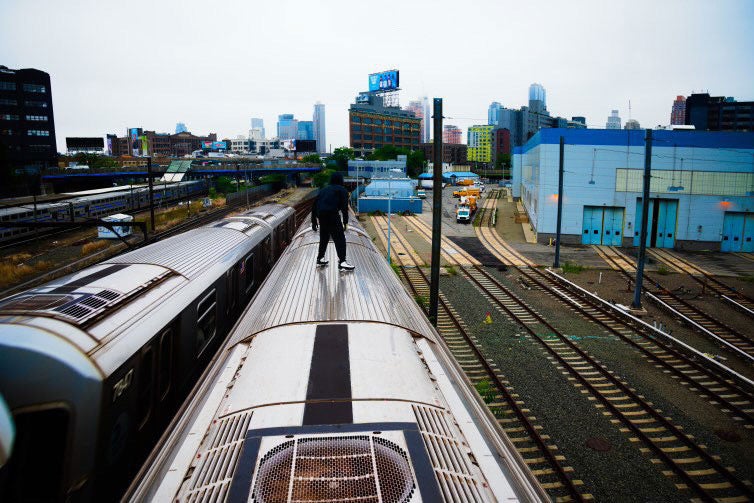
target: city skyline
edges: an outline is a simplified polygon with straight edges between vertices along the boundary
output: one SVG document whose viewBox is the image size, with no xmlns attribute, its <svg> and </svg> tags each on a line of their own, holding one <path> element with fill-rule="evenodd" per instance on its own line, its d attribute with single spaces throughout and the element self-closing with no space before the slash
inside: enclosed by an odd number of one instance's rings
<svg viewBox="0 0 754 503">
<path fill-rule="evenodd" d="M 50 73 L 58 144 L 63 145 L 65 136 L 98 136 L 136 126 L 170 133 L 181 120 L 195 134 L 217 133 L 218 137 L 233 138 L 248 132 L 248 116 L 259 117 L 272 125 L 283 112 L 309 119 L 314 102 L 321 101 L 327 108 L 327 148 L 348 145 L 348 107 L 358 93 L 367 89 L 367 74 L 396 67 L 401 73 L 401 105 L 423 96 L 443 98 L 446 121 L 467 130 L 470 125 L 486 123 L 487 108 L 493 100 L 513 109 L 527 104 L 529 86 L 536 81 L 547 90 L 547 108 L 564 117 L 586 115 L 588 127 L 603 127 L 610 110 L 619 109 L 626 118 L 630 99 L 633 117 L 646 127 L 669 124 L 669 109 L 676 96 L 703 90 L 744 101 L 753 99 L 754 75 L 746 48 L 754 45 L 754 37 L 747 26 L 754 14 L 754 3 L 743 1 L 726 2 L 723 13 L 715 4 L 679 2 L 623 2 L 607 5 L 586 0 L 578 10 L 555 2 L 529 5 L 479 0 L 469 9 L 450 2 L 437 2 L 430 12 L 423 1 L 404 6 L 401 16 L 385 11 L 373 12 L 372 24 L 392 27 L 385 42 L 358 49 L 345 41 L 363 38 L 364 23 L 344 23 L 353 4 L 344 1 L 326 10 L 304 2 L 288 1 L 279 6 L 229 3 L 235 15 L 228 17 L 221 8 L 195 16 L 203 4 L 192 2 L 134 3 L 122 5 L 43 1 L 32 4 L 5 0 L 0 25 L 0 63 L 12 68 L 35 68 Z M 431 40 L 434 16 L 461 41 L 475 36 L 479 43 L 495 45 L 495 53 L 469 51 L 471 42 L 446 49 L 441 56 L 427 56 L 425 40 Z M 276 51 L 262 51 L 247 63 L 236 63 L 237 47 L 275 38 Z M 169 59 L 144 57 L 144 50 L 169 51 L 177 43 L 173 33 L 179 28 L 184 33 L 203 33 L 181 42 L 183 49 Z M 123 40 L 139 40 L 126 64 L 111 54 L 123 50 Z M 532 33 L 570 33 L 562 40 L 531 39 Z M 313 42 L 302 44 L 312 23 L 322 28 Z M 488 36 L 502 19 L 510 20 L 501 36 Z M 295 52 L 297 65 L 282 64 L 278 55 Z M 441 62 L 449 59 L 459 63 L 451 75 Z M 416 32 L 415 16 L 426 18 Z M 254 31 L 244 28 L 254 18 Z M 674 22 L 681 11 L 685 23 Z M 286 23 L 264 22 L 282 17 Z M 496 64 L 498 52 L 506 64 Z M 150 16 L 142 16 L 148 4 Z"/>
</svg>

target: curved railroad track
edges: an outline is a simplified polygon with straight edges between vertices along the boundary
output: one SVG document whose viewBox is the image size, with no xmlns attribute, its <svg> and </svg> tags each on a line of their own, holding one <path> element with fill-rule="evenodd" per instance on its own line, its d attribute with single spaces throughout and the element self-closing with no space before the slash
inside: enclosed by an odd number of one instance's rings
<svg viewBox="0 0 754 503">
<path fill-rule="evenodd" d="M 557 447 L 550 442 L 549 436 L 541 433 L 542 426 L 538 425 L 501 371 L 486 358 L 476 338 L 469 334 L 467 326 L 442 293 L 440 293 L 437 328 L 455 358 L 461 366 L 469 379 L 479 391 L 479 385 L 489 390 L 484 392 L 484 398 L 499 424 L 544 488 L 558 501 L 583 501 L 592 499 L 590 495 L 581 493 L 582 481 L 573 479 L 569 474 L 574 470 L 566 465 L 564 456 L 557 454 Z M 426 299 L 429 295 L 429 280 L 421 267 L 425 264 L 414 252 L 398 229 L 391 233 L 391 245 L 401 278 L 416 299 Z M 387 217 L 372 217 L 379 237 L 386 247 L 387 235 L 383 225 Z"/>
<path fill-rule="evenodd" d="M 754 363 L 754 342 L 749 336 L 745 335 L 685 300 L 673 292 L 662 287 L 657 279 L 651 276 L 644 274 L 644 290 L 646 297 L 699 332 L 751 364 Z M 610 248 L 602 251 L 601 256 L 612 268 L 620 273 L 630 281 L 635 280 L 630 269 L 626 267 L 627 260 L 620 251 Z"/>
</svg>

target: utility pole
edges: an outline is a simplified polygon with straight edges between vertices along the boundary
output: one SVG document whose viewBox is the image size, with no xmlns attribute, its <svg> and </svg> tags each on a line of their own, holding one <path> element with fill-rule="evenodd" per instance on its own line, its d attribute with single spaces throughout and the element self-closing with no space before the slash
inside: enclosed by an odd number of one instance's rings
<svg viewBox="0 0 754 503">
<path fill-rule="evenodd" d="M 636 309 L 641 309 L 641 294 L 643 282 L 643 274 L 646 250 L 647 228 L 648 220 L 651 173 L 652 137 L 652 130 L 647 128 L 645 139 L 645 153 L 642 206 L 642 213 L 640 235 L 640 242 L 638 259 L 636 270 L 636 276 L 634 296 L 632 307 Z"/>
<path fill-rule="evenodd" d="M 564 166 L 564 137 L 561 135 L 559 145 L 559 175 L 557 199 L 558 203 L 557 213 L 556 236 L 556 244 L 554 264 L 554 268 L 560 268 L 560 248 L 561 236 L 562 214 L 563 190 Z"/>
<path fill-rule="evenodd" d="M 434 98 L 433 103 L 434 136 L 433 183 L 433 217 L 430 286 L 429 319 L 436 328 L 438 320 L 439 280 L 441 233 L 442 199 L 442 147 L 442 98 Z"/>
<path fill-rule="evenodd" d="M 148 186 L 149 188 L 149 197 L 150 217 L 151 227 L 153 235 L 156 231 L 155 226 L 154 205 L 153 192 L 152 167 L 152 160 L 150 155 L 147 158 Z"/>
</svg>

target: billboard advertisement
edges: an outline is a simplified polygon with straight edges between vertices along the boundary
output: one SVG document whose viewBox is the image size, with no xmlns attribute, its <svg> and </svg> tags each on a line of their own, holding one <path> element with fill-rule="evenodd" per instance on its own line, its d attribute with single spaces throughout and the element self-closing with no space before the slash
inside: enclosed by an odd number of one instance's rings
<svg viewBox="0 0 754 503">
<path fill-rule="evenodd" d="M 139 128 L 132 128 L 129 130 L 130 142 L 133 157 L 134 156 L 139 156 L 140 154 Z"/>
<path fill-rule="evenodd" d="M 142 155 L 146 156 L 150 155 L 148 153 L 149 150 L 148 145 L 148 141 L 147 136 L 141 136 L 140 139 L 141 139 L 141 143 Z"/>
<path fill-rule="evenodd" d="M 389 91 L 398 89 L 399 85 L 399 70 L 389 70 L 383 72 L 375 73 L 369 75 L 369 92 L 380 91 Z"/>
<path fill-rule="evenodd" d="M 294 147 L 295 147 L 295 151 L 300 152 L 316 152 L 316 140 L 296 140 Z"/>
<path fill-rule="evenodd" d="M 219 141 L 202 141 L 202 149 L 213 150 L 227 150 L 227 142 Z"/>
</svg>

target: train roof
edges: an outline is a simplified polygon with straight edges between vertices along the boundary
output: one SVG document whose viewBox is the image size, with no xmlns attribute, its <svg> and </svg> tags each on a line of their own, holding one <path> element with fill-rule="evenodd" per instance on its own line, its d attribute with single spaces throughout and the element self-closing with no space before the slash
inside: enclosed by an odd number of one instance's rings
<svg viewBox="0 0 754 503">
<path fill-rule="evenodd" d="M 385 259 L 379 255 L 368 236 L 363 230 L 350 226 L 346 236 L 348 254 L 359 266 L 353 272 L 342 273 L 336 268 L 337 258 L 333 247 L 329 247 L 327 257 L 333 266 L 322 268 L 315 265 L 318 249 L 319 235 L 311 229 L 307 221 L 294 237 L 285 254 L 280 258 L 275 277 L 266 281 L 256 296 L 251 309 L 253 314 L 244 317 L 235 331 L 233 343 L 275 326 L 324 321 L 376 321 L 402 326 L 416 335 L 435 341 L 435 333 L 428 325 L 418 305 L 404 302 L 407 294 L 400 283 L 384 281 L 383 272 Z"/>
<path fill-rule="evenodd" d="M 119 256 L 65 277 L 0 301 L 0 315 L 5 323 L 22 324 L 55 333 L 67 339 L 85 353 L 96 357 L 105 374 L 115 370 L 121 362 L 182 311 L 190 300 L 197 297 L 234 263 L 240 260 L 271 232 L 260 224 L 247 229 L 206 227 L 190 231 Z M 122 334 L 130 334 L 126 337 L 117 337 Z"/>
</svg>

